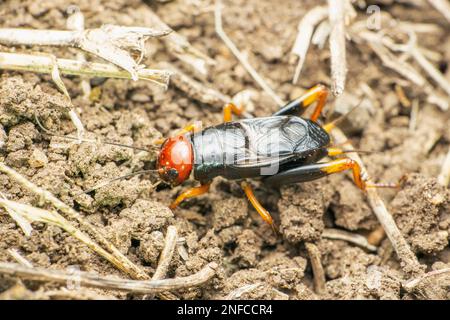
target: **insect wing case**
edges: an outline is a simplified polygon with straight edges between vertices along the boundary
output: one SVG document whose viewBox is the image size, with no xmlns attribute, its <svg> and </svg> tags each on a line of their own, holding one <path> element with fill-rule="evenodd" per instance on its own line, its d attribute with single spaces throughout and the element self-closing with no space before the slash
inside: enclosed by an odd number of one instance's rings
<svg viewBox="0 0 450 320">
<path fill-rule="evenodd" d="M 194 179 L 201 181 L 209 181 L 217 176 L 222 176 L 228 179 L 252 178 L 276 174 L 288 163 L 310 158 L 315 151 L 329 144 L 329 136 L 320 126 L 309 120 L 294 116 L 274 116 L 262 118 L 255 118 L 229 122 L 208 128 L 191 136 L 194 152 Z"/>
</svg>

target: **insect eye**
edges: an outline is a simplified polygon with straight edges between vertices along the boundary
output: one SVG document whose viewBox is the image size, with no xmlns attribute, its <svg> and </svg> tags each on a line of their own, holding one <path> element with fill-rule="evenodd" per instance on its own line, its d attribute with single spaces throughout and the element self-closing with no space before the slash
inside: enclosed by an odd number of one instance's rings
<svg viewBox="0 0 450 320">
<path fill-rule="evenodd" d="M 170 180 L 174 180 L 178 178 L 178 171 L 175 169 L 174 168 L 170 168 L 167 172 L 167 174 L 170 179 Z"/>
</svg>

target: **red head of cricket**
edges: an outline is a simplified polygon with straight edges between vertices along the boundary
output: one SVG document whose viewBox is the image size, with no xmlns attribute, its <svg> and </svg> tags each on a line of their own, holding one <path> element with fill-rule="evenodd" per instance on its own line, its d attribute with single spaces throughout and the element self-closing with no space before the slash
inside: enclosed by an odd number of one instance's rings
<svg viewBox="0 0 450 320">
<path fill-rule="evenodd" d="M 189 178 L 189 176 L 192 170 L 193 162 L 193 148 L 191 142 L 183 135 L 169 138 L 165 141 L 161 148 L 158 160 L 158 171 L 161 179 L 166 182 L 172 185 L 176 185 L 180 184 Z"/>
</svg>

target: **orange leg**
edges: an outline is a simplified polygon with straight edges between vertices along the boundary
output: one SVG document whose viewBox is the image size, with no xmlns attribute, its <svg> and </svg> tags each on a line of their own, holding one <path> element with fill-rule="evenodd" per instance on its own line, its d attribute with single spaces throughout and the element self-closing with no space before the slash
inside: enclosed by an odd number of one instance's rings
<svg viewBox="0 0 450 320">
<path fill-rule="evenodd" d="M 317 164 L 320 170 L 327 175 L 340 172 L 351 169 L 353 174 L 353 179 L 355 183 L 361 190 L 365 190 L 368 188 L 394 188 L 398 187 L 398 184 L 388 183 L 376 183 L 368 182 L 363 179 L 361 168 L 357 162 L 352 159 L 348 158 L 344 158 L 325 163 L 323 164 L 319 163 Z"/>
<path fill-rule="evenodd" d="M 362 178 L 361 172 L 361 168 L 357 162 L 349 158 L 340 159 L 336 160 L 323 164 L 317 164 L 321 166 L 320 171 L 328 175 L 329 174 L 336 173 L 351 169 L 353 172 L 353 178 L 355 183 L 360 189 L 365 190 L 367 187 L 366 182 Z"/>
<path fill-rule="evenodd" d="M 182 135 L 189 132 L 194 132 L 194 133 L 200 130 L 201 130 L 201 125 L 197 123 L 193 123 L 195 124 L 190 124 L 183 128 L 178 132 L 174 135 L 177 136 Z M 159 138 L 161 139 L 154 140 L 152 144 L 161 145 L 165 142 L 166 138 Z"/>
<path fill-rule="evenodd" d="M 346 152 L 342 149 L 334 147 L 329 147 L 331 148 L 327 148 L 327 155 L 331 157 L 338 155 L 344 154 Z"/>
<path fill-rule="evenodd" d="M 336 147 L 330 147 L 326 149 L 327 151 L 327 156 L 332 157 L 339 155 L 350 153 L 357 153 L 355 152 L 367 154 L 374 153 L 374 151 L 369 150 L 365 150 L 357 149 L 347 150 Z"/>
<path fill-rule="evenodd" d="M 296 112 L 304 113 L 302 112 L 313 103 L 317 100 L 317 104 L 312 115 L 311 114 L 310 120 L 317 121 L 322 111 L 327 99 L 328 94 L 328 90 L 324 85 L 318 84 L 310 89 L 302 96 L 290 102 L 285 106 L 273 115 L 280 115 L 291 114 L 295 111 Z"/>
<path fill-rule="evenodd" d="M 276 233 L 276 227 L 275 227 L 273 219 L 270 214 L 259 202 L 256 198 L 251 187 L 247 182 L 243 181 L 242 183 L 241 181 L 241 186 L 245 193 L 248 199 L 252 205 L 262 218 L 263 220 L 271 226 L 275 233 Z"/>
<path fill-rule="evenodd" d="M 203 194 L 209 191 L 210 185 L 210 183 L 206 184 L 203 184 L 197 187 L 192 188 L 187 190 L 182 193 L 171 203 L 170 208 L 171 209 L 175 209 L 180 203 L 186 199 L 198 196 Z"/>
<path fill-rule="evenodd" d="M 197 123 L 192 123 L 194 124 L 190 124 L 180 130 L 176 135 L 177 136 L 179 136 L 187 133 L 190 132 L 194 133 L 201 130 L 201 124 Z"/>
<path fill-rule="evenodd" d="M 322 126 L 323 129 L 328 133 L 330 133 L 336 126 L 336 122 L 334 121 L 327 123 Z"/>
<path fill-rule="evenodd" d="M 360 165 L 352 159 L 348 158 L 341 158 L 333 161 L 322 163 L 315 163 L 292 168 L 269 177 L 265 178 L 266 183 L 274 185 L 280 185 L 292 183 L 312 181 L 334 173 L 338 173 L 347 170 L 352 170 L 354 182 L 360 189 L 365 190 L 368 188 L 394 188 L 400 186 L 397 184 L 387 183 L 389 184 L 367 182 L 362 173 Z"/>
<path fill-rule="evenodd" d="M 155 140 L 151 143 L 157 145 L 161 145 L 165 142 L 166 138 L 160 138 Z"/>
<path fill-rule="evenodd" d="M 242 115 L 245 109 L 243 105 L 239 106 L 239 107 L 232 103 L 229 103 L 225 105 L 223 109 L 223 116 L 224 122 L 230 122 L 232 119 L 232 114 L 234 114 L 238 116 Z"/>
</svg>

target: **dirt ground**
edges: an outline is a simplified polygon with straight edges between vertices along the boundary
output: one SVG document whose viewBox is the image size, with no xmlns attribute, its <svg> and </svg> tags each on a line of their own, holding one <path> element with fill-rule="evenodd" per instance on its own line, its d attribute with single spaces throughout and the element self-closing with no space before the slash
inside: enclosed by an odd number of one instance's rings
<svg viewBox="0 0 450 320">
<path fill-rule="evenodd" d="M 36 124 L 34 114 L 38 115 L 46 128 L 63 134 L 74 133 L 74 128 L 65 112 L 67 102 L 57 90 L 48 75 L 0 71 L 0 160 L 77 210 L 94 225 L 132 261 L 152 276 L 157 265 L 167 227 L 174 224 L 185 242 L 176 249 L 167 278 L 192 275 L 210 261 L 219 263 L 218 275 L 204 286 L 172 292 L 180 299 L 215 299 L 229 297 L 247 299 L 450 299 L 449 278 L 433 278 L 410 293 L 402 289 L 401 284 L 409 275 L 404 273 L 388 239 L 383 239 L 374 253 L 348 242 L 321 237 L 324 229 L 335 228 L 366 236 L 378 228 L 379 224 L 364 195 L 353 183 L 350 174 L 339 174 L 313 182 L 272 189 L 257 181 L 252 182 L 257 197 L 274 217 L 280 233 L 277 237 L 248 203 L 238 184 L 221 178 L 214 180 L 211 193 L 188 201 L 172 212 L 167 206 L 184 188 L 196 185 L 191 181 L 172 189 L 163 184 L 153 187 L 158 177 L 148 174 L 115 182 L 92 193 L 79 194 L 100 182 L 131 172 L 155 167 L 156 154 L 91 143 L 76 144 L 46 135 Z M 348 42 L 347 47 L 348 77 L 345 95 L 338 102 L 330 95 L 327 111 L 341 107 L 362 96 L 361 83 L 372 89 L 373 96 L 340 124 L 357 148 L 375 152 L 361 156 L 375 181 L 395 182 L 403 178 L 401 190 L 379 190 L 398 226 L 420 262 L 430 271 L 450 266 L 450 208 L 449 191 L 435 182 L 450 142 L 449 113 L 428 102 L 423 91 L 383 65 L 370 49 Z M 82 97 L 79 77 L 65 76 L 64 81 L 90 138 L 102 138 L 136 146 L 150 145 L 155 138 L 172 134 L 178 129 L 199 119 L 207 126 L 222 122 L 221 104 L 199 102 L 174 86 L 164 90 L 144 81 L 91 79 L 91 85 L 99 93 L 96 99 L 87 100 Z M 295 98 L 317 83 L 330 84 L 330 51 L 311 46 L 298 85 L 291 84 L 295 66 L 291 51 L 299 21 L 318 1 L 226 0 L 224 4 L 224 28 L 249 61 L 284 100 Z M 279 107 L 257 85 L 216 34 L 214 28 L 213 1 L 191 0 L 163 2 L 132 0 L 81 0 L 76 2 L 84 14 L 87 28 L 109 23 L 123 25 L 150 26 L 146 13 L 150 7 L 169 25 L 216 62 L 207 76 L 196 80 L 231 97 L 245 89 L 255 89 L 253 116 L 272 114 Z M 126 277 L 116 268 L 58 227 L 34 222 L 32 235 L 27 238 L 11 218 L 0 209 L 0 261 L 14 261 L 7 250 L 13 248 L 35 266 L 58 269 L 76 266 L 81 270 Z M 69 0 L 0 1 L 0 27 L 65 29 Z M 380 0 L 382 10 L 403 21 L 437 24 L 441 32 L 418 36 L 420 45 L 440 54 L 436 65 L 450 81 L 450 26 L 437 11 Z M 0 277 L 0 297 L 7 298 L 13 289 L 22 286 L 20 298 L 34 297 L 60 286 Z M 142 63 L 150 67 L 166 61 L 192 75 L 179 60 L 169 53 L 161 41 L 153 39 L 147 42 L 147 55 Z M 313 243 L 319 248 L 326 279 L 325 292 L 318 294 L 314 289 L 313 273 L 305 243 Z M 40 199 L 0 173 L 0 191 L 10 199 L 38 206 Z M 396 88 L 400 84 L 408 100 L 419 103 L 416 128 L 410 129 L 411 106 L 403 105 Z M 75 58 L 77 50 L 34 47 L 14 50 L 53 53 L 56 57 Z M 85 294 L 93 293 L 112 298 L 140 300 L 143 296 L 83 288 Z M 364 19 L 366 9 L 358 9 L 359 19 Z M 235 291 L 247 285 L 254 285 L 247 290 Z M 0 52 L 14 49 L 0 46 Z"/>
</svg>

